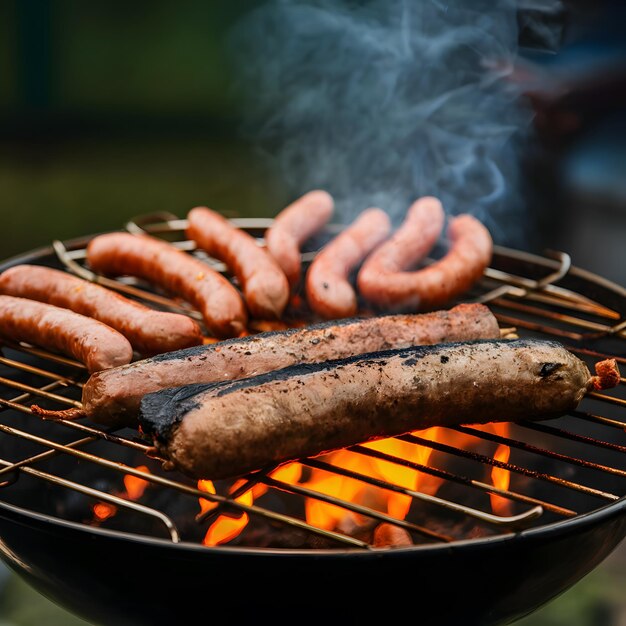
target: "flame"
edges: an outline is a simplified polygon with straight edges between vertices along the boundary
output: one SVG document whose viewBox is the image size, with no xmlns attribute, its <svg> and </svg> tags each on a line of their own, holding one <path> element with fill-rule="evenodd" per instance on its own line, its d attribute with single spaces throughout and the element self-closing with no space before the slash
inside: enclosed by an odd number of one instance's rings
<svg viewBox="0 0 626 626">
<path fill-rule="evenodd" d="M 138 500 L 143 494 L 145 490 L 150 483 L 147 480 L 128 474 L 125 475 L 123 480 L 126 491 L 127 500 Z M 150 472 L 147 466 L 144 465 L 136 467 L 138 471 L 149 474 Z"/>
<path fill-rule="evenodd" d="M 211 501 L 204 498 L 199 498 L 199 503 L 201 511 L 201 514 L 205 514 L 215 508 L 218 504 L 217 502 Z M 209 480 L 199 480 L 197 484 L 197 488 L 202 491 L 209 493 L 215 494 L 216 492 L 213 482 Z"/>
<path fill-rule="evenodd" d="M 140 499 L 149 485 L 149 481 L 127 473 L 123 478 L 124 490 L 112 493 L 116 496 L 127 500 L 134 501 Z M 98 524 L 114 516 L 117 512 L 118 508 L 110 503 L 99 502 L 92 506 L 92 510 L 94 518 L 91 522 Z M 149 468 L 144 465 L 139 465 L 135 469 L 146 474 L 150 474 Z"/>
<path fill-rule="evenodd" d="M 248 514 L 244 512 L 238 517 L 233 517 L 230 515 L 219 515 L 215 521 L 209 528 L 203 540 L 203 545 L 212 546 L 227 542 L 239 535 L 248 522 L 249 518 Z M 235 498 L 235 501 L 248 505 L 253 505 L 253 494 L 251 490 L 247 490 L 239 496 Z M 241 479 L 234 483 L 230 490 L 231 494 L 235 492 L 243 485 L 247 483 L 246 479 Z M 206 482 L 211 483 L 209 488 L 214 488 L 211 481 L 199 481 L 202 483 Z"/>
<path fill-rule="evenodd" d="M 397 519 L 406 519 L 413 501 L 411 495 L 392 491 L 342 473 L 309 466 L 305 474 L 303 464 L 294 462 L 282 465 L 269 474 L 272 478 L 290 485 L 301 484 L 307 488 L 327 497 L 329 501 L 313 498 L 305 498 L 305 514 L 307 523 L 324 530 L 343 530 L 357 527 L 366 520 L 358 512 L 348 510 L 338 502 L 349 502 L 387 514 Z M 409 466 L 345 449 L 323 455 L 319 459 L 338 469 L 362 475 L 412 491 L 435 495 L 445 479 Z M 437 453 L 430 447 L 394 438 L 389 438 L 366 443 L 363 447 L 418 465 L 436 467 L 442 460 L 433 457 Z M 209 528 L 203 541 L 204 545 L 211 546 L 226 543 L 240 534 L 249 521 L 246 513 L 239 515 L 219 514 Z M 486 444 L 472 435 L 441 427 L 433 427 L 412 433 L 424 440 L 444 443 L 455 448 L 470 450 Z M 237 501 L 251 505 L 268 491 L 268 486 L 262 482 L 246 481 L 241 479 L 230 488 L 231 494 L 241 491 L 236 497 Z M 509 489 L 510 470 L 494 467 L 491 472 L 491 483 L 499 489 Z M 501 515 L 510 515 L 511 501 L 501 496 L 490 494 L 491 506 L 494 513 Z M 493 423 L 475 427 L 504 437 L 509 435 L 509 423 Z M 493 453 L 497 461 L 508 462 L 511 448 L 500 444 Z M 198 481 L 199 490 L 216 493 L 211 481 Z M 218 505 L 200 498 L 201 511 L 210 511 Z"/>
<path fill-rule="evenodd" d="M 510 471 L 506 469 L 493 466 L 491 475 L 492 484 L 499 489 L 504 490 L 508 490 L 510 483 Z M 494 513 L 498 515 L 505 516 L 511 515 L 511 501 L 503 497 L 496 494 L 490 494 L 491 507 Z M 500 443 L 493 456 L 494 460 L 504 463 L 508 463 L 510 456 L 510 447 Z M 508 423 L 494 423 L 492 426 L 495 433 L 504 437 L 508 437 L 510 428 Z"/>
</svg>

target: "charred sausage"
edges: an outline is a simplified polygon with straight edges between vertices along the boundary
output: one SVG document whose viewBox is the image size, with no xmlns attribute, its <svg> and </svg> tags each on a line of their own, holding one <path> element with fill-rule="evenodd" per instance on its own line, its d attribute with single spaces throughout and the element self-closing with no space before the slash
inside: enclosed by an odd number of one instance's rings
<svg viewBox="0 0 626 626">
<path fill-rule="evenodd" d="M 110 233 L 94 237 L 87 245 L 87 262 L 94 271 L 107 275 L 119 276 L 126 275 L 138 277 L 175 295 L 180 296 L 199 310 L 209 331 L 220 338 L 239 336 L 247 327 L 247 313 L 241 294 L 225 277 L 202 261 L 178 249 L 166 241 L 147 235 L 135 235 L 128 233 Z"/>
<path fill-rule="evenodd" d="M 280 212 L 265 233 L 265 239 L 267 250 L 276 260 L 284 272 L 292 289 L 299 283 L 301 275 L 301 246 L 327 224 L 331 217 L 334 209 L 334 202 L 332 196 L 323 190 L 314 190 L 302 196 Z"/>
<path fill-rule="evenodd" d="M 428 266 L 414 271 L 400 271 L 389 264 L 384 264 L 381 259 L 376 259 L 369 265 L 364 265 L 357 279 L 359 292 L 365 300 L 384 309 L 391 308 L 395 310 L 427 310 L 443 306 L 465 293 L 480 279 L 491 260 L 493 247 L 492 239 L 488 230 L 479 220 L 468 214 L 462 214 L 452 219 L 447 230 L 447 235 L 450 245 L 448 252 L 439 260 Z"/>
<path fill-rule="evenodd" d="M 4 295 L 0 295 L 0 336 L 6 340 L 17 343 L 24 342 L 72 357 L 84 364 L 87 370 L 91 373 L 130 363 L 133 357 L 133 349 L 128 340 L 120 333 L 101 322 L 66 309 L 28 299 Z"/>
<path fill-rule="evenodd" d="M 187 316 L 180 314 L 157 311 L 102 286 L 62 271 L 42 266 L 23 264 L 8 269 L 0 274 L 0 294 L 26 298 L 54 305 L 96 319 L 117 330 L 126 337 L 137 352 L 145 356 L 186 348 L 202 343 L 202 330 L 196 322 Z"/>
<path fill-rule="evenodd" d="M 420 344 L 429 344 L 467 339 L 496 338 L 501 336 L 497 321 L 487 306 L 480 304 L 464 304 L 448 310 L 425 314 L 382 316 L 365 319 L 349 319 L 331 323 L 326 322 L 299 329 L 264 333 L 165 354 L 133 363 L 127 366 L 92 376 L 84 385 L 82 397 L 83 412 L 75 416 L 87 415 L 93 421 L 109 425 L 136 425 L 140 401 L 146 393 L 191 383 L 206 383 L 236 379 L 267 372 L 298 363 L 306 363 L 350 356 L 360 352 L 369 352 Z M 62 417 L 71 417 L 74 413 L 63 413 Z"/>
<path fill-rule="evenodd" d="M 240 283 L 250 314 L 257 319 L 277 319 L 281 317 L 288 303 L 290 292 L 288 281 L 282 269 L 265 248 L 261 247 L 251 235 L 235 226 L 219 213 L 205 207 L 196 207 L 188 213 L 187 236 L 211 256 L 224 262 Z"/>
<path fill-rule="evenodd" d="M 312 364 L 298 365 L 242 380 L 208 385 L 190 385 L 149 394 L 141 401 L 140 424 L 172 466 L 195 478 L 217 479 L 234 477 L 275 464 L 315 455 L 347 446 L 434 426 L 552 418 L 575 408 L 595 382 L 585 363 L 554 341 L 526 340 L 492 340 L 413 347 Z"/>
<path fill-rule="evenodd" d="M 378 245 L 388 237 L 391 230 L 391 223 L 385 212 L 377 208 L 371 208 L 366 210 L 350 225 L 321 249 L 309 267 L 306 277 L 305 286 L 307 301 L 311 309 L 321 317 L 327 319 L 335 319 L 356 316 L 358 307 L 357 294 L 349 279 L 350 275 Z"/>
</svg>

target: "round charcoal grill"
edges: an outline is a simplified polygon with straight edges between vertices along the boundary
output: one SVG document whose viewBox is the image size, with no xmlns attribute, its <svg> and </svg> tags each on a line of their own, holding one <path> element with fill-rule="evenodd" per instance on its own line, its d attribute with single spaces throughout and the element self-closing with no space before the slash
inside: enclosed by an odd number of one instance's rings
<svg viewBox="0 0 626 626">
<path fill-rule="evenodd" d="M 356 501 L 303 480 L 288 480 L 272 467 L 239 480 L 216 482 L 214 494 L 178 473 L 163 470 L 159 459 L 147 457 L 148 445 L 133 429 L 109 431 L 87 421 L 44 421 L 29 412 L 33 402 L 54 409 L 79 406 L 80 389 L 87 376 L 82 365 L 28 345 L 3 345 L 0 365 L 0 547 L 4 561 L 44 595 L 94 624 L 171 624 L 182 619 L 205 620 L 219 613 L 237 621 L 263 617 L 279 623 L 341 618 L 361 625 L 410 611 L 423 623 L 506 624 L 530 613 L 580 580 L 616 548 L 626 533 L 626 403 L 623 383 L 607 392 L 589 394 L 575 412 L 555 420 L 511 424 L 504 430 L 469 426 L 411 433 L 395 439 L 403 453 L 358 444 L 344 454 L 397 469 L 381 478 L 340 462 L 332 454 L 300 461 L 302 476 L 320 475 L 361 485 L 375 493 L 399 495 L 406 506 L 402 514 L 377 506 L 374 498 Z M 571 265 L 566 253 L 545 258 L 496 246 L 493 262 L 478 285 L 462 300 L 486 302 L 497 316 L 503 334 L 557 339 L 590 365 L 610 356 L 626 369 L 626 290 Z M 133 279 L 114 280 L 94 275 L 85 264 L 86 237 L 38 250 L 5 262 L 0 269 L 26 262 L 65 269 L 159 308 L 200 316 L 186 305 Z M 192 254 L 199 254 L 183 236 L 185 221 L 166 214 L 131 221 L 125 229 L 160 236 Z M 315 523 L 304 515 L 310 503 L 321 503 L 345 514 L 335 526 Z M 218 545 L 206 545 L 210 531 L 245 522 L 245 526 Z M 232 220 L 260 239 L 271 220 Z M 303 324 L 307 313 L 294 306 L 286 325 Z M 420 479 L 410 487 L 401 476 L 408 471 Z M 303 257 L 309 262 L 322 242 L 318 240 Z M 225 270 L 216 260 L 202 256 L 210 265 Z M 326 230 L 329 238 L 339 226 Z"/>
</svg>

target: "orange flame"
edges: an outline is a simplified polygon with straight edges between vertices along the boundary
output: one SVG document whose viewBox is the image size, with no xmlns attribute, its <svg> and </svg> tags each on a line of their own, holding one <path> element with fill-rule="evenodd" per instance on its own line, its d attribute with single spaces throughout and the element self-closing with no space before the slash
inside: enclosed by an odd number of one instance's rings
<svg viewBox="0 0 626 626">
<path fill-rule="evenodd" d="M 199 503 L 201 511 L 201 514 L 205 514 L 215 508 L 218 504 L 217 502 L 211 501 L 204 498 L 199 498 Z M 197 488 L 202 491 L 209 493 L 215 494 L 216 492 L 213 482 L 209 480 L 199 480 L 197 484 Z"/>
<path fill-rule="evenodd" d="M 203 545 L 212 546 L 227 542 L 239 535 L 248 522 L 249 518 L 248 514 L 244 512 L 238 517 L 233 517 L 230 515 L 219 515 L 215 521 L 209 528 L 203 540 Z M 253 501 L 253 495 L 251 490 L 247 490 L 234 500 L 247 505 L 252 505 Z M 231 488 L 231 493 L 236 491 L 248 481 L 241 479 L 235 482 Z M 202 482 L 211 482 L 209 481 L 199 481 Z"/>
<path fill-rule="evenodd" d="M 126 474 L 123 479 L 124 489 L 122 492 L 116 492 L 112 495 L 131 501 L 138 500 L 143 494 L 150 483 L 148 481 L 130 474 Z M 118 508 L 112 504 L 100 502 L 92 506 L 94 518 L 93 523 L 97 524 L 106 520 L 114 516 L 117 512 Z M 135 468 L 135 469 L 146 474 L 150 474 L 149 467 L 142 465 Z"/>
<path fill-rule="evenodd" d="M 97 503 L 93 507 L 93 512 L 95 517 L 98 522 L 101 522 L 115 515 L 117 511 L 117 507 L 113 505 L 108 503 L 101 502 Z"/>
<path fill-rule="evenodd" d="M 395 492 L 343 474 L 318 468 L 308 468 L 305 475 L 302 464 L 294 462 L 282 465 L 270 474 L 272 478 L 291 485 L 302 484 L 308 489 L 337 500 L 338 504 L 315 498 L 305 498 L 305 514 L 307 523 L 324 530 L 342 530 L 353 528 L 363 522 L 362 516 L 341 506 L 341 502 L 349 502 L 385 513 L 397 519 L 405 519 L 413 501 L 412 495 Z M 445 479 L 409 466 L 411 464 L 434 467 L 443 462 L 441 457 L 433 458 L 437 453 L 430 447 L 393 438 L 367 442 L 363 447 L 406 461 L 408 465 L 344 449 L 329 453 L 319 458 L 334 467 L 396 485 L 407 490 L 435 495 Z M 211 546 L 225 543 L 238 536 L 249 521 L 246 513 L 239 515 L 230 513 L 218 515 L 209 528 L 203 541 L 204 545 Z M 422 439 L 444 443 L 454 448 L 472 449 L 485 444 L 471 435 L 441 427 L 434 427 L 413 433 Z M 250 505 L 267 492 L 268 486 L 260 482 L 250 482 L 248 487 L 235 500 Z M 510 515 L 511 501 L 501 496 L 490 493 L 491 507 L 495 514 Z M 493 485 L 499 489 L 509 489 L 510 471 L 500 468 L 492 468 L 491 477 Z M 510 426 L 505 423 L 479 425 L 477 428 L 506 437 Z M 510 448 L 500 444 L 493 455 L 497 461 L 508 462 Z M 198 481 L 199 490 L 215 493 L 212 481 Z M 201 511 L 210 511 L 218 505 L 205 499 L 199 499 Z M 239 480 L 232 487 L 229 493 L 234 493 L 247 482 Z"/>
<path fill-rule="evenodd" d="M 130 474 L 126 474 L 123 479 L 127 497 L 130 500 L 138 500 L 143 494 L 145 490 L 150 483 L 146 480 L 140 478 Z M 143 465 L 135 468 L 139 471 L 148 474 L 150 473 L 149 468 Z"/>
<path fill-rule="evenodd" d="M 491 479 L 494 486 L 502 490 L 508 490 L 511 476 L 510 470 L 493 466 L 491 474 Z M 491 507 L 494 513 L 498 515 L 505 516 L 511 515 L 511 508 L 512 504 L 510 500 L 496 494 L 490 494 Z M 504 463 L 508 463 L 510 456 L 510 447 L 500 443 L 494 454 L 494 460 Z M 492 426 L 496 434 L 505 437 L 509 435 L 509 423 L 494 423 Z"/>
</svg>

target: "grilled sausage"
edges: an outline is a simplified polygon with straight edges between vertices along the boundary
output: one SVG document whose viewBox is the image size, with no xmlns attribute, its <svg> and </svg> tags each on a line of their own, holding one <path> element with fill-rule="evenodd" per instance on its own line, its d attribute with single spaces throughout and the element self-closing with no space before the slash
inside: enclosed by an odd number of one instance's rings
<svg viewBox="0 0 626 626">
<path fill-rule="evenodd" d="M 199 310 L 209 331 L 220 338 L 239 336 L 247 327 L 247 314 L 241 294 L 225 277 L 202 261 L 178 249 L 166 241 L 147 235 L 135 235 L 127 233 L 110 233 L 94 237 L 87 246 L 87 261 L 93 270 L 103 274 L 117 276 L 128 275 L 141 278 L 173 294 L 180 296 Z"/>
<path fill-rule="evenodd" d="M 377 246 L 388 237 L 391 230 L 391 223 L 385 212 L 377 208 L 371 208 L 366 210 L 349 226 L 322 248 L 310 265 L 306 276 L 305 287 L 308 304 L 313 311 L 324 319 L 335 319 L 355 316 L 358 308 L 357 295 L 349 279 L 350 275 Z"/>
<path fill-rule="evenodd" d="M 327 224 L 331 217 L 334 209 L 334 202 L 332 196 L 323 190 L 314 190 L 302 196 L 280 212 L 265 233 L 265 239 L 267 250 L 276 260 L 284 272 L 292 289 L 296 287 L 300 280 L 301 274 L 301 246 Z"/>
<path fill-rule="evenodd" d="M 552 418 L 575 408 L 594 383 L 586 364 L 555 341 L 525 340 L 491 340 L 412 347 L 313 364 L 299 365 L 242 380 L 206 385 L 190 385 L 146 395 L 141 404 L 140 421 L 143 432 L 152 438 L 158 451 L 176 468 L 193 477 L 213 479 L 230 478 L 272 465 L 315 455 L 352 445 L 434 426 Z"/>
<path fill-rule="evenodd" d="M 383 316 L 366 319 L 350 319 L 332 323 L 326 322 L 304 328 L 265 333 L 165 354 L 133 363 L 128 366 L 94 375 L 84 385 L 82 397 L 83 412 L 62 413 L 61 417 L 88 416 L 94 421 L 112 426 L 136 424 L 140 401 L 146 393 L 191 383 L 206 383 L 236 379 L 267 372 L 291 365 L 345 357 L 361 352 L 369 352 L 420 344 L 428 344 L 466 339 L 495 338 L 500 336 L 497 320 L 488 308 L 481 304 L 463 304 L 449 310 L 425 314 Z"/>
<path fill-rule="evenodd" d="M 220 214 L 205 207 L 196 207 L 188 213 L 187 236 L 211 256 L 224 262 L 240 283 L 250 314 L 257 319 L 277 319 L 281 317 L 288 303 L 290 290 L 286 276 L 276 261 L 265 248 L 259 246 L 254 238 L 246 232 L 238 228 Z"/>
<path fill-rule="evenodd" d="M 66 309 L 28 299 L 4 295 L 0 295 L 0 336 L 6 340 L 17 343 L 24 342 L 72 357 L 84 364 L 87 370 L 91 373 L 130 363 L 133 357 L 132 346 L 122 334 L 101 322 Z"/>
<path fill-rule="evenodd" d="M 27 298 L 65 308 L 100 321 L 117 330 L 126 337 L 137 352 L 145 356 L 191 347 L 202 343 L 202 330 L 196 322 L 186 315 L 157 311 L 102 286 L 62 271 L 42 266 L 23 264 L 8 269 L 0 274 L 0 293 L 13 296 Z"/>
<path fill-rule="evenodd" d="M 418 199 L 411 205 L 403 222 L 387 241 L 383 243 L 366 258 L 357 276 L 357 289 L 366 300 L 382 305 L 389 311 L 405 307 L 413 294 L 413 287 L 407 271 L 421 263 L 435 245 L 443 229 L 445 217 L 445 213 L 440 201 L 436 198 L 427 196 Z M 412 308 L 416 309 L 417 302 Z"/>
<path fill-rule="evenodd" d="M 401 271 L 384 257 L 384 251 L 368 265 L 364 265 L 357 279 L 357 283 L 360 295 L 369 302 L 384 309 L 417 311 L 432 309 L 446 305 L 469 290 L 474 283 L 479 280 L 491 260 L 493 244 L 489 231 L 479 220 L 468 214 L 463 214 L 452 219 L 447 230 L 447 236 L 450 243 L 450 248 L 443 258 L 429 266 L 413 271 Z"/>
</svg>

